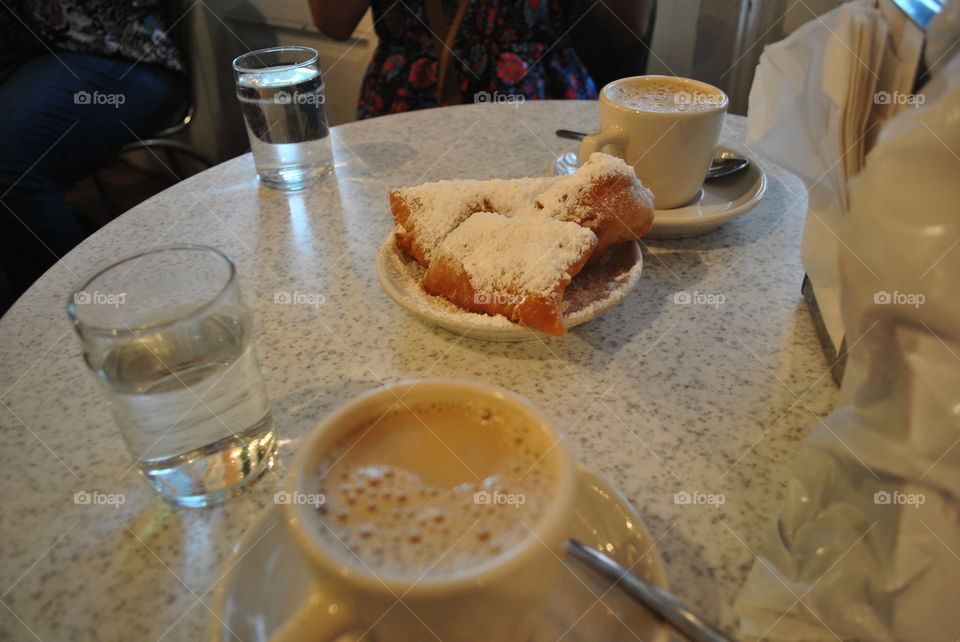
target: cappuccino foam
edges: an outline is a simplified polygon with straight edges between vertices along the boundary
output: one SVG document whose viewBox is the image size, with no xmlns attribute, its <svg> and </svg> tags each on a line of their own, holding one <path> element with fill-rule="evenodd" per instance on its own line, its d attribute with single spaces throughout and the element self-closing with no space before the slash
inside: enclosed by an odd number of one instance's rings
<svg viewBox="0 0 960 642">
<path fill-rule="evenodd" d="M 621 83 L 609 85 L 603 90 L 609 100 L 629 108 L 641 111 L 669 113 L 707 111 L 715 109 L 723 103 L 723 95 L 711 92 L 705 92 L 697 85 L 678 79 L 635 83 Z"/>
<path fill-rule="evenodd" d="M 340 555 L 372 572 L 404 577 L 435 577 L 474 567 L 525 541 L 547 507 L 557 480 L 556 457 L 549 456 L 552 439 L 536 426 L 510 412 L 482 404 L 445 402 L 401 405 L 348 431 L 330 448 L 318 467 L 319 489 L 325 500 L 318 509 L 323 524 L 322 535 Z"/>
</svg>

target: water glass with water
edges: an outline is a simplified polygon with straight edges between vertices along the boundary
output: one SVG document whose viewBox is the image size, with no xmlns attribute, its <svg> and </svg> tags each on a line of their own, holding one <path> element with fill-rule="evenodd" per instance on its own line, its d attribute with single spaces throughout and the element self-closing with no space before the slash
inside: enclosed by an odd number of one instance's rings
<svg viewBox="0 0 960 642">
<path fill-rule="evenodd" d="M 332 171 L 332 155 L 325 109 L 325 88 L 316 49 L 296 46 L 268 48 L 241 55 L 233 61 L 238 96 L 244 116 L 257 172 L 263 185 L 282 190 L 296 190 L 308 187 L 322 176 Z"/>
<path fill-rule="evenodd" d="M 169 502 L 185 506 L 205 506 L 222 501 L 243 490 L 273 465 L 276 452 L 276 436 L 270 405 L 252 341 L 251 313 L 242 300 L 233 261 L 221 251 L 205 246 L 184 245 L 159 248 L 136 254 L 104 268 L 85 281 L 72 295 L 66 309 L 80 338 L 84 359 L 101 387 L 127 447 L 152 487 Z"/>
</svg>

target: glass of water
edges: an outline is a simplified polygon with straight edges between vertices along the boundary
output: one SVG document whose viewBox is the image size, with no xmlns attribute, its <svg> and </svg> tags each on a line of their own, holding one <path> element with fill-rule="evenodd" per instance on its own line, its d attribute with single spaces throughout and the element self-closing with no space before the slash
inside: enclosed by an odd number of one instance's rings
<svg viewBox="0 0 960 642">
<path fill-rule="evenodd" d="M 186 245 L 159 248 L 133 255 L 98 271 L 73 293 L 66 309 L 80 338 L 85 361 L 100 384 L 127 447 L 152 487 L 169 502 L 185 506 L 207 506 L 239 493 L 273 465 L 276 451 L 276 438 L 270 404 L 251 339 L 251 314 L 242 300 L 232 259 L 218 250 L 206 246 Z"/>
<path fill-rule="evenodd" d="M 314 48 L 296 46 L 263 49 L 241 55 L 233 61 L 238 96 L 244 116 L 257 172 L 263 185 L 282 190 L 297 190 L 310 186 L 320 177 L 332 171 L 332 156 L 325 110 L 324 82 L 318 62 L 318 53 Z"/>
</svg>

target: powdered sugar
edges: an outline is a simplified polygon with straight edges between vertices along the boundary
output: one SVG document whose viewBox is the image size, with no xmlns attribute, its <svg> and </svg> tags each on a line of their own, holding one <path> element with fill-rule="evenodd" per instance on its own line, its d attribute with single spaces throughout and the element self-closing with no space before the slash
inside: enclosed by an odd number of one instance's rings
<svg viewBox="0 0 960 642">
<path fill-rule="evenodd" d="M 472 180 L 444 181 L 424 184 L 398 190 L 410 210 L 407 224 L 423 249 L 428 261 L 441 241 L 475 212 L 493 212 L 508 217 L 535 215 L 584 224 L 577 215 L 582 209 L 581 199 L 595 182 L 611 175 L 621 175 L 629 178 L 632 184 L 637 185 L 634 170 L 620 158 L 601 153 L 594 153 L 573 175 L 560 177 L 544 177 L 486 181 Z M 646 201 L 652 204 L 652 196 L 647 189 L 637 187 L 645 193 Z"/>
<path fill-rule="evenodd" d="M 553 184 L 537 197 L 535 207 L 538 213 L 560 220 L 571 221 L 588 226 L 594 222 L 590 217 L 589 207 L 585 201 L 592 187 L 608 177 L 619 176 L 624 178 L 622 185 L 631 187 L 638 199 L 652 208 L 653 199 L 652 194 L 637 181 L 634 168 L 619 157 L 597 152 L 592 154 L 587 162 L 563 181 Z"/>
<path fill-rule="evenodd" d="M 572 265 L 583 260 L 585 256 L 596 245 L 596 236 L 589 230 L 575 223 L 559 221 L 541 216 L 517 216 L 510 218 L 495 213 L 481 212 L 472 215 L 449 234 L 436 250 L 434 260 L 442 256 L 461 263 L 474 290 L 478 292 L 497 293 L 503 292 L 540 295 L 546 297 L 553 295 L 559 285 L 569 282 L 567 271 Z"/>
<path fill-rule="evenodd" d="M 479 211 L 494 211 L 508 217 L 531 210 L 536 196 L 561 179 L 554 177 L 540 177 L 523 179 L 482 181 L 474 180 L 443 181 L 424 184 L 399 190 L 411 212 L 408 222 L 428 259 L 438 244 L 452 231 L 473 213 Z"/>
</svg>

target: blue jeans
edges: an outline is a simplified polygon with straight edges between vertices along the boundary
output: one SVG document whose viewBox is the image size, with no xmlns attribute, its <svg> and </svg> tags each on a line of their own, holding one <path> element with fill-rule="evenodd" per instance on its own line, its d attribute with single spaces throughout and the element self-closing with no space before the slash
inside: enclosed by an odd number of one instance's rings
<svg viewBox="0 0 960 642">
<path fill-rule="evenodd" d="M 86 54 L 62 52 L 34 57 L 15 71 L 0 87 L 0 262 L 17 296 L 56 261 L 83 239 L 84 233 L 62 194 L 69 186 L 109 162 L 123 145 L 150 134 L 169 122 L 185 100 L 186 77 L 161 67 L 147 64 L 133 65 L 133 61 Z"/>
</svg>

